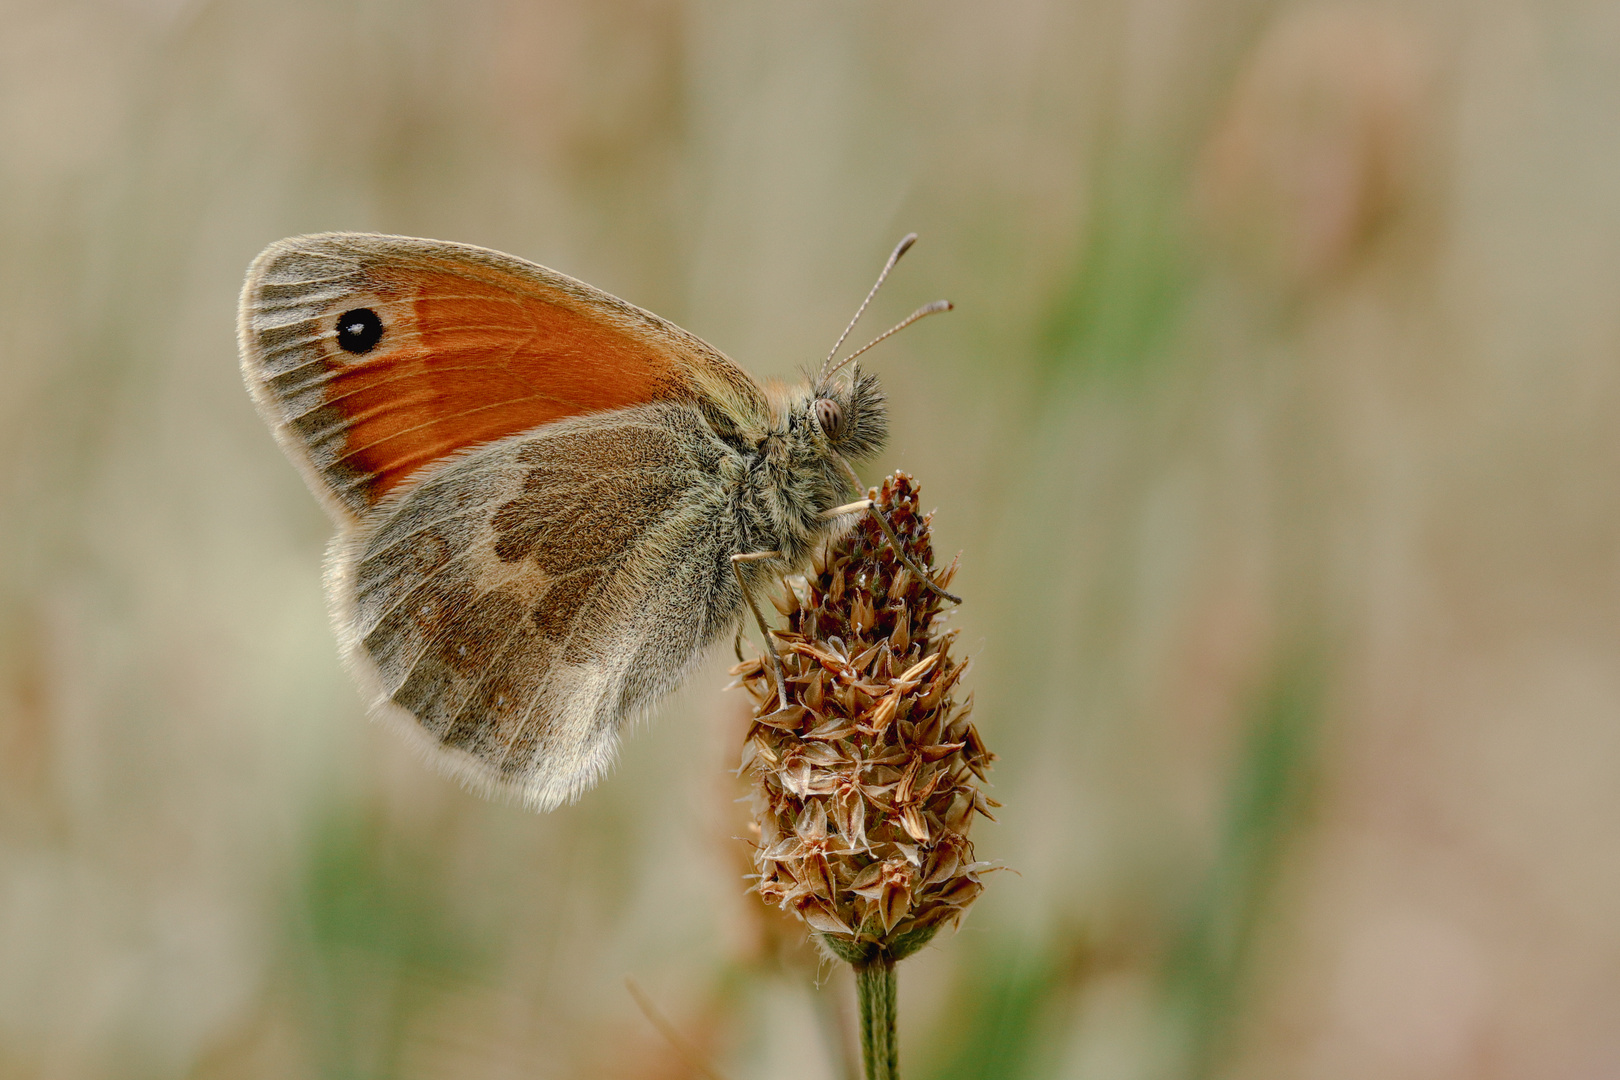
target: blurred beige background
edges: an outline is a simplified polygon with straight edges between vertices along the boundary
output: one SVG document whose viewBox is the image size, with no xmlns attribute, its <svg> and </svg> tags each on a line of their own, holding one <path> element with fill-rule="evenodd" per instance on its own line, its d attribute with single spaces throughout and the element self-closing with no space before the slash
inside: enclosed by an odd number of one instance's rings
<svg viewBox="0 0 1620 1080">
<path fill-rule="evenodd" d="M 899 234 L 923 234 L 869 317 L 872 331 L 941 294 L 958 304 L 871 355 L 894 400 L 894 439 L 867 475 L 911 469 L 935 506 L 940 548 L 963 553 L 961 625 L 1003 815 L 977 834 L 981 855 L 1008 862 L 964 926 L 901 967 L 902 1055 L 914 1080 L 1241 1078 L 1620 1078 L 1620 5 L 1577 0 L 1325 4 L 1244 0 L 802 0 L 342 0 L 9 0 L 0 19 L 0 1078 L 688 1077 L 694 1074 L 626 992 L 630 976 L 705 1060 L 730 1078 L 842 1078 L 849 984 L 746 896 L 733 764 L 740 708 L 718 655 L 627 748 L 614 775 L 578 805 L 541 817 L 466 796 L 365 721 L 326 626 L 319 571 L 328 524 L 255 415 L 237 374 L 232 323 L 243 268 L 268 241 L 305 230 L 370 228 L 488 244 L 559 268 L 678 321 L 761 374 L 787 377 L 822 356 Z"/>
</svg>

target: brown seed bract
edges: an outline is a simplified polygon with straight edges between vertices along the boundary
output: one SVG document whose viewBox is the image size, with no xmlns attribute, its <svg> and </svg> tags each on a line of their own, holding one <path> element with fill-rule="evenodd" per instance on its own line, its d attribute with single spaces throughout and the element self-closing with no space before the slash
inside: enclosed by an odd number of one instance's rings
<svg viewBox="0 0 1620 1080">
<path fill-rule="evenodd" d="M 788 587 L 773 601 L 787 623 L 776 635 L 791 698 L 788 708 L 763 714 L 776 705 L 774 683 L 762 657 L 733 669 L 756 702 L 756 713 L 743 745 L 742 768 L 754 781 L 756 890 L 764 900 L 795 912 L 842 958 L 855 964 L 880 957 L 899 959 L 925 944 L 943 924 L 958 920 L 982 888 L 980 875 L 996 864 L 976 861 L 968 834 L 973 818 L 997 805 L 979 787 L 993 758 L 971 721 L 972 695 L 958 707 L 953 693 L 969 662 L 951 657 L 956 631 L 938 632 L 941 600 L 898 559 L 869 515 L 854 530 L 817 555 L 802 596 Z M 919 514 L 915 483 L 901 472 L 871 493 L 914 563 L 929 570 L 938 586 L 948 586 L 957 564 L 934 574 L 928 517 Z"/>
</svg>

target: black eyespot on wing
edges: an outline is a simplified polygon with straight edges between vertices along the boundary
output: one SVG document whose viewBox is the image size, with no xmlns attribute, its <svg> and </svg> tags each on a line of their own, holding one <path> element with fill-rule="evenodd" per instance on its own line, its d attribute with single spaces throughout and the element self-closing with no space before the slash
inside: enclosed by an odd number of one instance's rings
<svg viewBox="0 0 1620 1080">
<path fill-rule="evenodd" d="M 367 308 L 356 308 L 343 313 L 336 322 L 337 342 L 342 349 L 353 354 L 363 354 L 373 350 L 383 335 L 384 329 L 382 321 L 374 310 Z"/>
</svg>

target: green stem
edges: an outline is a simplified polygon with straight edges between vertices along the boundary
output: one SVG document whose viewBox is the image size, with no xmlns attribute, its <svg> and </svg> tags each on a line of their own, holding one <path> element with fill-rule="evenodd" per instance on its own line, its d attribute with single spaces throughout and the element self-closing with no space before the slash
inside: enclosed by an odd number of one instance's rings
<svg viewBox="0 0 1620 1080">
<path fill-rule="evenodd" d="M 897 982 L 893 961 L 885 957 L 879 957 L 855 967 L 861 1026 L 861 1042 L 867 1080 L 899 1080 L 896 1028 L 897 1002 Z"/>
</svg>

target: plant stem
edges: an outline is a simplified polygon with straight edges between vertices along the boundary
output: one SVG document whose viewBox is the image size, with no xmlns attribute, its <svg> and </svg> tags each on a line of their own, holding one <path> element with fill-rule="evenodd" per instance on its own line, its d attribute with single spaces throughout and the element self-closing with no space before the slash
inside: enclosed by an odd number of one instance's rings
<svg viewBox="0 0 1620 1080">
<path fill-rule="evenodd" d="M 855 966 L 858 1000 L 860 1013 L 862 1050 L 867 1080 L 899 1080 L 898 1065 L 898 1044 L 896 1035 L 897 985 L 894 963 L 891 959 L 882 956 Z"/>
</svg>

